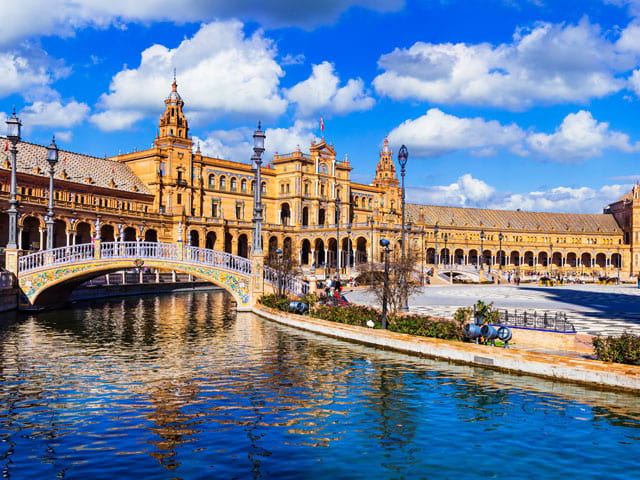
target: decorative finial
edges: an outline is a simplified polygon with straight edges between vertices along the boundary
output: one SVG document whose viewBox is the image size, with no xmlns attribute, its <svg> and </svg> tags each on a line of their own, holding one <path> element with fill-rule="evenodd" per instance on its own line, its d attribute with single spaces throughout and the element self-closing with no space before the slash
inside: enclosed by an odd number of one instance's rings
<svg viewBox="0 0 640 480">
<path fill-rule="evenodd" d="M 176 68 L 174 68 L 173 73 L 173 80 L 175 84 L 176 82 Z"/>
<path fill-rule="evenodd" d="M 197 142 L 197 153 L 200 153 L 201 151 L 200 146 L 200 142 Z"/>
<path fill-rule="evenodd" d="M 16 116 L 16 109 L 15 105 L 13 105 L 12 110 L 12 115 L 15 116 Z"/>
<path fill-rule="evenodd" d="M 259 121 L 258 126 L 258 130 L 261 130 L 261 121 Z"/>
</svg>

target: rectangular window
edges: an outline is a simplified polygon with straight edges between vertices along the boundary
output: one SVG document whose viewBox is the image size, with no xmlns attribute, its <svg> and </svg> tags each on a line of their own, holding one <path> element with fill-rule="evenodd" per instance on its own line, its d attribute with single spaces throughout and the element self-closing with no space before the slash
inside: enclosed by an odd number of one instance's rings
<svg viewBox="0 0 640 480">
<path fill-rule="evenodd" d="M 237 220 L 241 220 L 243 217 L 242 213 L 243 208 L 243 204 L 240 202 L 236 202 L 236 209 L 235 207 L 236 218 Z"/>
<path fill-rule="evenodd" d="M 216 218 L 219 216 L 219 204 L 217 200 L 213 200 L 211 204 L 211 217 Z"/>
<path fill-rule="evenodd" d="M 176 203 L 179 205 L 183 204 L 182 203 L 182 194 L 177 194 Z"/>
</svg>

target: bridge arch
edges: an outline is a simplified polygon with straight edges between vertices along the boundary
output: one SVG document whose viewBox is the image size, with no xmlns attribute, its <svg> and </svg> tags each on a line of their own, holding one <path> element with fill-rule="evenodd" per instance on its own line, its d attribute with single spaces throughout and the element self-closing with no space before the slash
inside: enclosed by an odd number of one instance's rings
<svg viewBox="0 0 640 480">
<path fill-rule="evenodd" d="M 252 264 L 251 260 L 222 252 L 194 247 L 185 247 L 181 249 L 174 244 L 166 244 L 151 242 L 109 242 L 103 244 L 98 252 L 92 244 L 84 244 L 38 252 L 21 258 L 18 279 L 23 295 L 22 308 L 29 306 L 41 306 L 63 303 L 77 286 L 95 277 L 116 271 L 144 267 L 159 268 L 189 274 L 221 287 L 232 295 L 240 310 L 251 306 L 251 279 Z"/>
</svg>

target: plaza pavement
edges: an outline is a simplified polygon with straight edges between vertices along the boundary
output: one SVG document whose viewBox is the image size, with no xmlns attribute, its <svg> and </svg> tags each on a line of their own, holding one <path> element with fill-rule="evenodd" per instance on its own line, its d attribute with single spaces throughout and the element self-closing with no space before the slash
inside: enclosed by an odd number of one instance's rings
<svg viewBox="0 0 640 480">
<path fill-rule="evenodd" d="M 585 333 L 593 335 L 619 335 L 626 331 L 640 335 L 640 289 L 635 285 L 572 285 L 549 287 L 543 287 L 532 284 L 523 284 L 518 287 L 514 285 L 469 285 L 427 286 L 409 298 L 409 312 L 445 317 L 452 317 L 457 308 L 471 306 L 477 301 L 493 302 L 495 307 L 508 310 L 511 314 L 516 311 L 541 314 L 547 313 L 563 312 L 567 313 L 567 320 L 573 323 L 578 333 Z M 374 293 L 368 289 L 356 289 L 345 294 L 349 301 L 369 305 L 377 305 Z"/>
</svg>

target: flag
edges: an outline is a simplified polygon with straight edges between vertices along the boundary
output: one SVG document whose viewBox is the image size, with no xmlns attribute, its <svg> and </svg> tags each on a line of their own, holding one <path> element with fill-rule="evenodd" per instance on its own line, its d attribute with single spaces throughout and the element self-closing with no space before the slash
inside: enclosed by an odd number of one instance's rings
<svg viewBox="0 0 640 480">
<path fill-rule="evenodd" d="M 323 118 L 321 115 L 320 120 L 320 124 L 321 132 L 324 132 L 324 125 Z"/>
</svg>

